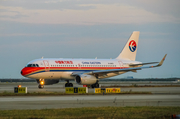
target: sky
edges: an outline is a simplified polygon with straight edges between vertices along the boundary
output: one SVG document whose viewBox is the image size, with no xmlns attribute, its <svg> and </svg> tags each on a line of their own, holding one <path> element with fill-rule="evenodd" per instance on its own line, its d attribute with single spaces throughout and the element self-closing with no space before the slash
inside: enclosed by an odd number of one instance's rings
<svg viewBox="0 0 180 119">
<path fill-rule="evenodd" d="M 130 72 L 120 75 L 114 78 L 124 78 L 128 76 L 132 76 L 135 78 L 161 78 L 180 77 L 180 0 L 152 0 L 148 1 L 142 0 L 0 0 L 0 64 L 1 62 L 0 71 L 0 78 L 23 78 L 20 73 L 21 69 L 29 62 L 34 59 L 37 59 L 42 57 L 47 58 L 93 58 L 103 59 L 116 58 L 123 48 L 133 31 L 140 31 L 140 34 L 136 60 L 143 62 L 159 62 L 166 53 L 167 55 L 166 59 L 162 67 L 141 70 L 136 73 Z"/>
</svg>

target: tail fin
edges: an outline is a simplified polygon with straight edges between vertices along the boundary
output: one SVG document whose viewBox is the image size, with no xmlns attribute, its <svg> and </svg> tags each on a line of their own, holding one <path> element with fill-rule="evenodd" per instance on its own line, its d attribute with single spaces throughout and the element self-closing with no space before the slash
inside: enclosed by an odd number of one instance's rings
<svg viewBox="0 0 180 119">
<path fill-rule="evenodd" d="M 139 33 L 141 32 L 137 31 L 134 31 L 131 35 L 128 41 L 122 51 L 116 59 L 123 59 L 135 61 L 137 49 L 139 37 Z"/>
</svg>

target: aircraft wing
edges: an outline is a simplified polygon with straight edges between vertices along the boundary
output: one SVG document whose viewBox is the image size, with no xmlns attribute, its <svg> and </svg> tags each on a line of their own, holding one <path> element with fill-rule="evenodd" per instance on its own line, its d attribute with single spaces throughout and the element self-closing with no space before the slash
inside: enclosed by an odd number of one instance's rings
<svg viewBox="0 0 180 119">
<path fill-rule="evenodd" d="M 155 64 L 160 62 L 148 62 L 150 63 L 146 63 L 134 64 L 129 64 L 130 67 L 139 66 L 144 65 Z"/>
<path fill-rule="evenodd" d="M 145 66 L 141 67 L 129 68 L 119 69 L 105 70 L 101 70 L 84 73 L 89 75 L 100 74 L 115 73 L 120 72 L 126 72 L 131 71 L 136 72 L 136 70 L 140 70 L 145 68 L 149 68 L 158 67 L 162 65 L 165 59 L 167 54 L 163 57 L 163 59 L 159 62 L 160 63 L 154 66 Z"/>
</svg>

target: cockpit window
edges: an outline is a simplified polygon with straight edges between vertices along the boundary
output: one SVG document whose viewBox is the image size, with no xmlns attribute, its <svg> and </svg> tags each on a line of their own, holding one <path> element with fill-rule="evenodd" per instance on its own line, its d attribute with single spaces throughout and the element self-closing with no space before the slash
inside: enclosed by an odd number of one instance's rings
<svg viewBox="0 0 180 119">
<path fill-rule="evenodd" d="M 29 64 L 25 67 L 33 67 L 31 65 L 33 64 Z"/>
<path fill-rule="evenodd" d="M 29 64 L 25 67 L 39 67 L 39 65 L 37 64 Z"/>
</svg>

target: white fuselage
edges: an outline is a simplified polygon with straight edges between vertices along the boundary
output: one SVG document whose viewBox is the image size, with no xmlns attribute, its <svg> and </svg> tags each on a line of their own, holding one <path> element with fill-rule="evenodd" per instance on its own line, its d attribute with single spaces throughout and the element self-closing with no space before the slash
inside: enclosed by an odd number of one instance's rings
<svg viewBox="0 0 180 119">
<path fill-rule="evenodd" d="M 40 79 L 62 79 L 73 80 L 74 78 L 74 76 L 72 76 L 72 73 L 84 72 L 83 73 L 100 70 L 104 70 L 119 69 L 129 68 L 129 64 L 137 64 L 141 62 L 127 60 L 113 59 L 69 59 L 53 58 L 49 58 L 47 59 L 40 59 L 34 60 L 28 63 L 28 65 L 21 71 L 22 75 L 29 78 Z M 106 78 L 118 75 L 125 73 L 126 72 L 121 72 L 117 73 L 107 73 L 106 75 L 102 75 L 98 77 L 99 79 Z"/>
</svg>

